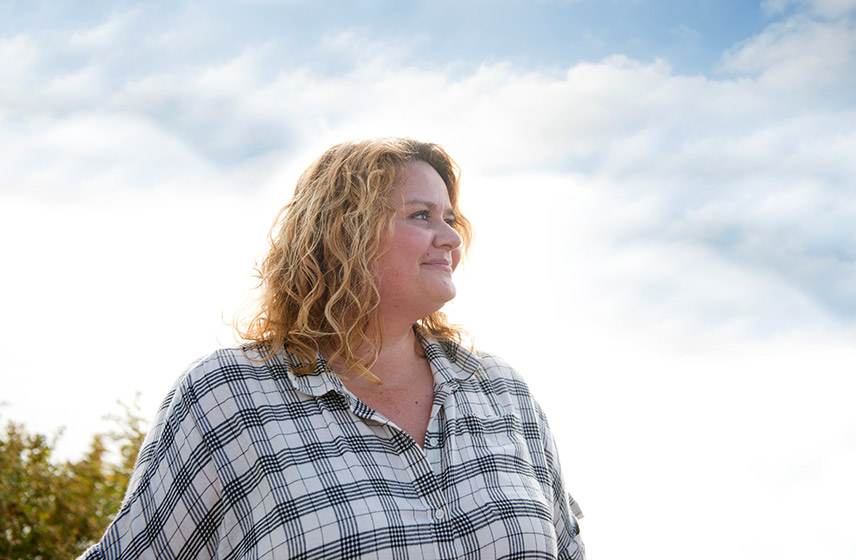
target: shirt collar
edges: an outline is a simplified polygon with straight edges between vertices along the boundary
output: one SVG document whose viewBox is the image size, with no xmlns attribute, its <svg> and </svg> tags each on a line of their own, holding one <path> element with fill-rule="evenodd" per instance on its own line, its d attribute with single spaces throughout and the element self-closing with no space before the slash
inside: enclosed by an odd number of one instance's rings
<svg viewBox="0 0 856 560">
<path fill-rule="evenodd" d="M 478 355 L 455 342 L 450 340 L 437 341 L 419 328 L 415 329 L 417 337 L 422 345 L 424 353 L 430 364 L 435 376 L 435 381 L 442 384 L 449 383 L 461 383 L 470 378 L 481 366 L 481 360 Z"/>
<path fill-rule="evenodd" d="M 342 393 L 344 390 L 344 386 L 339 378 L 328 370 L 326 361 L 320 354 L 316 354 L 316 360 L 314 369 L 311 373 L 305 374 L 296 374 L 293 370 L 293 365 L 301 363 L 300 359 L 292 353 L 286 351 L 286 358 L 287 376 L 292 385 L 297 391 L 311 396 L 320 397 L 332 391 Z"/>
<path fill-rule="evenodd" d="M 436 340 L 416 327 L 415 332 L 435 376 L 435 382 L 441 385 L 464 382 L 477 372 L 481 365 L 481 360 L 477 354 L 453 341 L 447 340 Z M 307 374 L 296 374 L 293 370 L 293 364 L 300 364 L 300 359 L 291 352 L 286 351 L 285 365 L 287 369 L 287 376 L 293 387 L 300 392 L 311 396 L 320 397 L 330 392 L 345 393 L 344 385 L 339 378 L 328 370 L 326 360 L 317 353 L 314 370 Z"/>
</svg>

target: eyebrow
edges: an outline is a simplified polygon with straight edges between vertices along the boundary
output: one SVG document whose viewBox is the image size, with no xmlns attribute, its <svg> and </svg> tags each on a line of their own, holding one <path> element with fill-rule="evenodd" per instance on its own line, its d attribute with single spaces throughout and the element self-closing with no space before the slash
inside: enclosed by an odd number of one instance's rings
<svg viewBox="0 0 856 560">
<path fill-rule="evenodd" d="M 437 206 L 434 202 L 424 199 L 411 199 L 404 202 L 404 206 L 424 206 L 433 211 L 437 210 Z M 454 218 L 456 215 L 454 210 L 450 206 L 445 213 L 445 217 L 449 217 Z"/>
</svg>

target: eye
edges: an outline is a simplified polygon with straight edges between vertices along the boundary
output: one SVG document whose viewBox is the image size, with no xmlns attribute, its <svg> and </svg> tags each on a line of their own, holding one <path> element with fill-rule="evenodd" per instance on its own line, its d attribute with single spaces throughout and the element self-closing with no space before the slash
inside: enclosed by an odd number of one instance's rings
<svg viewBox="0 0 856 560">
<path fill-rule="evenodd" d="M 457 222 L 455 217 L 449 217 L 451 218 L 446 218 L 444 221 L 450 226 L 454 227 L 455 226 Z"/>
<path fill-rule="evenodd" d="M 413 218 L 421 220 L 428 220 L 430 217 L 430 212 L 427 210 L 422 210 L 411 215 L 410 217 Z"/>
</svg>

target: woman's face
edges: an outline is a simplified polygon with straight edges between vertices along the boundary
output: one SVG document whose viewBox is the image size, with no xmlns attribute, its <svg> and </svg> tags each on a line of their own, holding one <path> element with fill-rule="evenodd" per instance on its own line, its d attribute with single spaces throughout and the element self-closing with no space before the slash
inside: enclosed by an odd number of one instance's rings
<svg viewBox="0 0 856 560">
<path fill-rule="evenodd" d="M 391 203 L 396 210 L 392 232 L 378 261 L 378 284 L 380 292 L 380 310 L 382 316 L 393 314 L 412 323 L 438 310 L 457 293 L 451 277 L 461 258 L 461 236 L 451 227 L 455 219 L 445 183 L 436 171 L 427 162 L 416 161 L 406 164 L 404 177 L 393 189 L 390 195 Z"/>
</svg>

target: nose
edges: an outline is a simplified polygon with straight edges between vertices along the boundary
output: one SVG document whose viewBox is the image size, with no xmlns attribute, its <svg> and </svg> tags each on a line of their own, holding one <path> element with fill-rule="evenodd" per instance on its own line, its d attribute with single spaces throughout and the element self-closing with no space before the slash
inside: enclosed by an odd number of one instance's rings
<svg viewBox="0 0 856 560">
<path fill-rule="evenodd" d="M 435 237 L 434 244 L 439 247 L 445 247 L 453 250 L 459 248 L 463 242 L 460 234 L 448 223 L 442 220 L 440 228 Z"/>
</svg>

